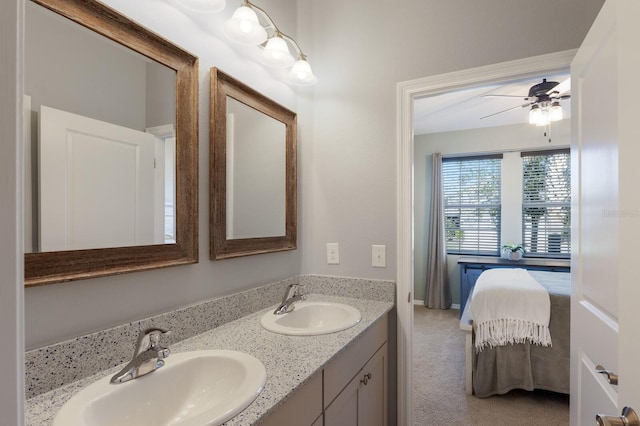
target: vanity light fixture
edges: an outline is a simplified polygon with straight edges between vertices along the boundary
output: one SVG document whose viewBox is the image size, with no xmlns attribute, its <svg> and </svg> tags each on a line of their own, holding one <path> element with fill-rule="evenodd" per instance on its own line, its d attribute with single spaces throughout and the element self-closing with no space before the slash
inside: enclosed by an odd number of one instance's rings
<svg viewBox="0 0 640 426">
<path fill-rule="evenodd" d="M 247 0 L 242 0 L 242 5 L 233 14 L 231 19 L 226 22 L 224 27 L 225 33 L 230 39 L 239 43 L 250 45 L 262 45 L 263 49 L 260 55 L 260 60 L 267 65 L 282 68 L 292 67 L 285 79 L 289 84 L 307 86 L 317 83 L 317 78 L 313 73 L 305 55 L 296 41 L 280 31 L 274 22 L 266 11 Z M 292 55 L 289 46 L 293 47 L 298 59 Z M 267 24 L 261 24 L 256 10 Z"/>
</svg>

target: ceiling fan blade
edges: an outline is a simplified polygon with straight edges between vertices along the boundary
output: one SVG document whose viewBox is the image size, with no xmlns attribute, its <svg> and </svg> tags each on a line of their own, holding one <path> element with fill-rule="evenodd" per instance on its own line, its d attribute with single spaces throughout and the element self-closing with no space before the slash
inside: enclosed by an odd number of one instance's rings
<svg viewBox="0 0 640 426">
<path fill-rule="evenodd" d="M 488 94 L 481 97 L 486 98 L 518 98 L 527 100 L 527 97 L 525 96 L 517 95 L 513 95 L 493 94 Z"/>
<path fill-rule="evenodd" d="M 528 107 L 529 106 L 533 104 L 533 102 L 528 102 L 524 104 L 523 104 L 504 110 L 494 113 L 482 117 L 479 119 L 484 119 L 490 117 L 506 112 L 520 108 Z"/>
<path fill-rule="evenodd" d="M 569 91 L 571 87 L 571 81 L 570 77 L 569 77 L 551 89 L 545 94 L 550 95 L 555 92 L 556 92 L 560 95 L 564 94 L 564 93 Z"/>
</svg>

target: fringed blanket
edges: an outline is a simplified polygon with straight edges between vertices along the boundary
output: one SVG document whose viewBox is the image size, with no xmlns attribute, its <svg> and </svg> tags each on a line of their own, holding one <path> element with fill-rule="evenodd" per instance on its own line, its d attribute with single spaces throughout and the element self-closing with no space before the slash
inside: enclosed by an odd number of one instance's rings
<svg viewBox="0 0 640 426">
<path fill-rule="evenodd" d="M 525 269 L 503 268 L 485 270 L 478 278 L 474 287 L 470 303 L 470 311 L 472 315 L 475 329 L 475 343 L 476 351 L 480 352 L 483 348 L 528 342 L 543 346 L 551 346 L 551 336 L 549 331 L 550 309 L 550 301 L 548 291 L 534 279 Z"/>
</svg>

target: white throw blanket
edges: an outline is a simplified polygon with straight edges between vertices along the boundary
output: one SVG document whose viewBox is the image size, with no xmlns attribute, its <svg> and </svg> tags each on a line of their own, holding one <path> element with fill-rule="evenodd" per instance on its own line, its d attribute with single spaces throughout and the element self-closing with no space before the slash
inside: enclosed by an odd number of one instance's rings
<svg viewBox="0 0 640 426">
<path fill-rule="evenodd" d="M 550 299 L 547 290 L 532 277 L 525 269 L 505 268 L 488 269 L 480 275 L 475 284 L 470 302 L 470 311 L 473 318 L 475 330 L 475 347 L 478 352 L 485 348 L 517 343 L 530 342 L 537 345 L 546 346 L 551 346 L 551 336 L 549 331 L 550 309 Z"/>
</svg>

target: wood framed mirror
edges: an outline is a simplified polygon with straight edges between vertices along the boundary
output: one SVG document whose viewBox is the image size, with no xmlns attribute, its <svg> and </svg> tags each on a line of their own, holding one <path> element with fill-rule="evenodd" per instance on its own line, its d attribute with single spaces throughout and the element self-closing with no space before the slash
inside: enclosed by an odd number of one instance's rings
<svg viewBox="0 0 640 426">
<path fill-rule="evenodd" d="M 297 117 L 295 113 L 218 69 L 211 68 L 210 175 L 210 257 L 214 260 L 296 249 L 297 245 Z"/>
<path fill-rule="evenodd" d="M 25 239 L 25 286 L 34 286 L 111 275 L 198 262 L 198 58 L 142 26 L 108 6 L 93 0 L 32 0 L 26 5 L 40 15 L 49 15 L 66 27 L 83 32 L 71 38 L 88 42 L 99 39 L 127 57 L 141 58 L 143 73 L 145 68 L 149 79 L 148 67 L 158 65 L 160 74 L 169 75 L 169 94 L 155 93 L 155 98 L 163 96 L 171 107 L 167 114 L 172 122 L 166 126 L 143 126 L 142 133 L 157 135 L 165 131 L 161 127 L 169 128 L 172 137 L 166 152 L 173 156 L 160 166 L 157 154 L 160 150 L 157 143 L 150 157 L 153 164 L 144 167 L 151 170 L 155 177 L 143 177 L 138 171 L 121 179 L 119 188 L 137 185 L 139 180 L 156 181 L 155 192 L 163 192 L 170 186 L 171 196 L 159 195 L 150 203 L 146 216 L 142 216 L 129 228 L 135 228 L 154 221 L 153 238 L 115 240 L 106 242 L 98 241 L 73 245 L 68 244 L 44 242 L 44 186 L 48 183 L 41 178 L 46 173 L 40 168 L 45 150 L 38 144 L 37 154 L 29 152 L 32 141 L 25 142 L 25 151 L 34 158 L 24 169 L 39 168 L 32 174 L 41 181 L 31 186 L 32 175 L 25 174 L 25 190 L 29 192 L 34 188 L 33 207 L 26 200 Z M 97 202 L 109 197 L 88 184 L 93 180 L 86 178 L 82 184 L 82 192 L 94 195 L 84 203 L 89 207 L 79 211 L 103 210 Z M 97 138 L 85 138 L 81 143 L 69 135 L 64 150 L 63 161 L 67 161 L 80 150 L 78 145 L 88 146 Z M 92 216 L 85 213 L 77 216 L 70 215 L 62 222 L 48 227 L 57 231 L 63 227 L 59 240 L 69 240 L 66 228 L 73 228 L 81 217 Z M 80 67 L 75 71 L 46 70 L 50 73 L 65 74 L 76 80 L 103 70 Z M 171 197 L 171 234 L 169 239 L 162 226 L 165 197 Z M 63 44 L 61 35 L 45 33 L 52 29 L 39 23 L 30 23 L 28 12 L 26 27 L 36 27 L 45 32 L 43 38 L 53 38 L 58 45 Z M 100 109 L 105 100 L 90 90 L 95 84 L 83 88 L 89 98 L 86 103 Z M 39 112 L 31 111 L 25 112 L 25 117 L 39 115 L 38 128 L 24 132 L 43 133 L 44 101 Z M 141 158 L 138 146 L 128 150 L 123 161 L 136 162 Z M 61 81 L 54 84 L 34 84 L 30 85 L 49 88 L 58 85 L 71 92 L 70 82 Z M 113 72 L 121 72 L 121 80 L 130 83 L 129 73 L 116 67 Z M 105 226 L 105 221 L 84 225 L 87 230 Z M 157 183 L 157 170 L 161 167 L 167 180 Z M 78 194 L 77 188 L 63 187 L 63 193 Z M 30 67 L 27 60 L 27 79 L 31 78 L 32 71 L 43 67 Z M 123 91 L 140 88 L 145 85 L 136 83 L 127 88 L 117 88 Z M 107 82 L 102 82 L 108 92 L 117 90 Z M 71 59 L 82 62 L 81 54 L 74 52 Z M 52 68 L 57 59 L 55 53 L 49 57 Z M 128 216 L 137 216 L 140 202 Z M 111 175 L 122 175 L 121 170 L 110 169 Z M 31 46 L 28 31 L 25 51 Z M 73 157 L 76 163 L 82 163 L 83 156 Z M 106 191 L 116 193 L 120 190 L 110 186 Z M 91 176 L 91 168 L 85 165 L 86 176 Z M 126 102 L 115 100 L 121 110 Z M 132 198 L 149 191 L 143 190 L 133 194 Z M 154 102 L 146 99 L 147 108 Z M 43 135 L 38 135 L 38 142 L 42 143 Z M 147 81 L 147 91 L 153 85 Z M 101 51 L 97 56 L 105 56 Z"/>
</svg>

